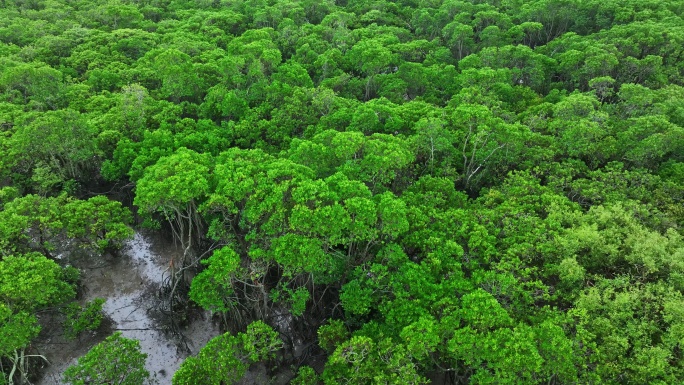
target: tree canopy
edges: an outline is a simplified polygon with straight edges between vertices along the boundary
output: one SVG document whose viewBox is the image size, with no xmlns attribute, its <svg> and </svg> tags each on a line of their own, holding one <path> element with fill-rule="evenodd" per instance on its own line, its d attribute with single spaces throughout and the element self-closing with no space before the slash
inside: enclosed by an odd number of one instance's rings
<svg viewBox="0 0 684 385">
<path fill-rule="evenodd" d="M 684 6 L 673 0 L 393 1 L 378 0 L 48 1 L 3 0 L 0 5 L 0 285 L 0 383 L 26 381 L 19 359 L 28 354 L 39 329 L 35 314 L 68 305 L 76 296 L 78 276 L 59 256 L 77 249 L 92 254 L 115 253 L 133 233 L 131 225 L 152 226 L 179 241 L 185 253 L 175 281 L 188 287 L 173 293 L 214 314 L 225 332 L 183 363 L 173 384 L 238 382 L 253 363 L 268 365 L 271 374 L 292 369 L 292 383 L 299 384 L 511 384 L 676 384 L 684 382 L 684 176 Z M 119 351 L 136 351 L 135 343 L 115 335 L 82 358 L 67 376 L 72 383 L 93 382 L 102 360 L 114 361 Z M 135 371 L 121 384 L 142 382 L 144 356 L 130 353 Z"/>
</svg>

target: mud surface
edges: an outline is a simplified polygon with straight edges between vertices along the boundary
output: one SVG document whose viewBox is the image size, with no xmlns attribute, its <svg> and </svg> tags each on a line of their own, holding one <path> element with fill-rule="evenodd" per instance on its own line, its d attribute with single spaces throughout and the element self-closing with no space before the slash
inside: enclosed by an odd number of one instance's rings
<svg viewBox="0 0 684 385">
<path fill-rule="evenodd" d="M 82 271 L 83 301 L 99 298 L 106 299 L 104 309 L 107 319 L 98 331 L 85 333 L 76 340 L 67 340 L 62 335 L 43 333 L 34 348 L 51 362 L 43 370 L 40 379 L 35 383 L 39 385 L 62 385 L 61 377 L 65 369 L 76 362 L 77 358 L 84 354 L 93 346 L 115 331 L 120 331 L 125 337 L 139 340 L 143 352 L 147 354 L 147 369 L 155 377 L 155 382 L 161 385 L 171 384 L 171 378 L 188 353 L 179 346 L 187 346 L 193 355 L 213 337 L 219 334 L 218 328 L 212 323 L 207 313 L 197 313 L 184 329 L 185 343 L 164 330 L 163 324 L 154 314 L 158 299 L 157 293 L 172 260 L 180 258 L 180 251 L 169 242 L 157 235 L 136 233 L 134 238 L 126 246 L 119 257 L 64 256 L 65 261 Z M 60 320 L 46 317 L 40 321 L 46 325 Z M 43 328 L 53 330 L 59 328 Z"/>
</svg>

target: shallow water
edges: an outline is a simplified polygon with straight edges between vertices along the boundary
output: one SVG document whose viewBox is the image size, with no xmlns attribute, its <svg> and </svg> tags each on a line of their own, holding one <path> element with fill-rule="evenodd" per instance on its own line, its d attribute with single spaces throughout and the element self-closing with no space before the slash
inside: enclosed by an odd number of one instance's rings
<svg viewBox="0 0 684 385">
<path fill-rule="evenodd" d="M 171 377 L 188 354 L 177 348 L 179 342 L 167 333 L 161 332 L 159 323 L 150 316 L 150 310 L 154 308 L 157 299 L 156 294 L 172 259 L 180 257 L 181 251 L 157 235 L 145 235 L 136 232 L 134 238 L 125 245 L 120 257 L 69 257 L 69 262 L 82 271 L 82 282 L 85 288 L 84 300 L 91 300 L 95 298 L 105 298 L 104 312 L 111 321 L 111 327 L 97 332 L 86 333 L 75 341 L 69 341 L 58 335 L 42 334 L 40 340 L 35 344 L 36 349 L 50 361 L 51 365 L 46 367 L 41 379 L 35 384 L 42 385 L 62 385 L 61 376 L 66 368 L 75 363 L 77 358 L 85 353 L 95 344 L 117 329 L 126 337 L 139 340 L 142 351 L 148 355 L 146 367 L 160 385 L 171 384 Z M 219 334 L 219 330 L 210 320 L 209 314 L 202 314 L 196 319 L 192 320 L 183 332 L 193 355 L 213 337 Z M 45 319 L 45 325 L 52 320 Z"/>
</svg>

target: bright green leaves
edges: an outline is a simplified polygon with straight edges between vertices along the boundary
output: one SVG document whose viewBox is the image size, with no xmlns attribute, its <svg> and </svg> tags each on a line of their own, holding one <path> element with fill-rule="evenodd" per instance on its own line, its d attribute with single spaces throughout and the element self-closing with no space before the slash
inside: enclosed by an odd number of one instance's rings
<svg viewBox="0 0 684 385">
<path fill-rule="evenodd" d="M 195 277 L 191 283 L 190 298 L 195 302 L 204 308 L 213 311 L 228 311 L 231 307 L 231 296 L 233 292 L 233 277 L 236 273 L 240 265 L 240 258 L 234 251 L 227 247 L 225 247 L 215 251 L 207 260 L 203 261 L 208 267 Z"/>
<path fill-rule="evenodd" d="M 96 139 L 97 131 L 85 117 L 76 111 L 68 109 L 27 115 L 18 125 L 8 143 L 10 147 L 8 155 L 13 162 L 11 171 L 32 175 L 32 181 L 37 191 L 45 195 L 53 193 L 57 187 L 65 187 L 65 183 L 70 180 L 87 181 L 91 179 L 92 173 L 98 169 L 100 152 L 96 146 Z"/>
<path fill-rule="evenodd" d="M 595 343 L 594 354 L 588 358 L 596 361 L 596 373 L 607 383 L 619 383 L 620 379 L 625 377 L 634 382 L 655 383 L 659 381 L 670 383 L 681 377 L 683 369 L 681 363 L 671 359 L 678 356 L 678 345 L 681 341 L 682 318 L 678 316 L 679 311 L 674 309 L 682 306 L 682 297 L 680 292 L 662 283 L 641 285 L 632 285 L 624 277 L 611 280 L 605 279 L 597 282 L 597 286 L 586 289 L 578 299 L 572 312 L 580 317 L 581 327 L 591 339 L 590 343 Z"/>
<path fill-rule="evenodd" d="M 351 221 L 349 227 L 351 238 L 360 241 L 366 241 L 374 239 L 376 235 L 376 229 L 372 226 L 375 222 L 376 216 L 375 217 L 376 205 L 372 200 L 359 197 L 353 197 L 344 201 L 349 217 L 350 215 Z"/>
<path fill-rule="evenodd" d="M 63 228 L 63 224 L 60 218 L 58 207 L 64 201 L 53 198 L 42 198 L 38 196 L 29 195 L 11 201 L 5 204 L 3 209 L 0 213 L 0 235 L 0 249 L 4 255 L 16 253 L 27 252 L 36 248 L 44 252 L 54 251 L 56 241 Z M 37 242 L 32 237 L 28 234 L 37 234 Z"/>
<path fill-rule="evenodd" d="M 383 320 L 383 327 L 397 334 L 403 329 L 422 317 L 438 317 L 449 314 L 453 316 L 459 304 L 458 299 L 453 297 L 457 293 L 466 293 L 472 289 L 471 285 L 464 277 L 459 264 L 450 260 L 460 255 L 440 255 L 444 262 L 435 257 L 425 259 L 419 264 L 410 261 L 398 245 L 391 244 L 378 252 L 376 262 L 356 268 L 352 280 L 343 286 L 340 298 L 343 307 L 350 316 L 365 316 L 373 312 Z"/>
<path fill-rule="evenodd" d="M 562 381 L 569 382 L 576 381 L 578 376 L 576 364 L 577 360 L 573 355 L 575 354 L 574 349 L 578 349 L 577 342 L 568 337 L 564 330 L 565 324 L 551 319 L 547 319 L 539 324 L 534 326 L 533 329 L 536 339 L 538 353 L 544 361 L 541 371 L 540 377 L 545 378 L 553 378 L 554 376 Z"/>
<path fill-rule="evenodd" d="M 560 149 L 572 157 L 590 161 L 586 162 L 591 166 L 595 166 L 614 156 L 615 140 L 611 135 L 608 123 L 608 115 L 598 110 L 599 101 L 595 96 L 583 94 L 572 94 L 554 106 L 554 115 L 557 119 L 552 125 L 559 136 L 558 145 Z"/>
<path fill-rule="evenodd" d="M 635 118 L 631 118 L 626 121 L 617 136 L 620 151 L 625 153 L 624 159 L 636 167 L 642 167 L 650 169 L 654 169 L 665 160 L 682 152 L 684 148 L 684 128 L 672 123 L 665 115 L 648 115 Z"/>
<path fill-rule="evenodd" d="M 453 55 L 459 60 L 468 55 L 475 45 L 474 38 L 473 40 L 474 35 L 472 26 L 463 24 L 457 21 L 453 21 L 445 26 L 442 31 L 442 35 Z"/>
<path fill-rule="evenodd" d="M 216 121 L 223 120 L 238 120 L 247 114 L 248 107 L 247 103 L 244 99 L 240 98 L 234 90 L 228 90 L 224 85 L 220 84 L 208 90 L 207 95 L 201 107 L 202 116 Z"/>
<path fill-rule="evenodd" d="M 212 339 L 200 351 L 197 356 L 190 357 L 184 361 L 178 371 L 173 376 L 173 385 L 193 385 L 199 383 L 209 385 L 232 384 L 242 378 L 250 364 L 257 362 L 274 358 L 274 354 L 283 346 L 277 332 L 259 320 L 248 326 L 246 332 L 234 336 L 227 333 Z"/>
<path fill-rule="evenodd" d="M 491 295 L 480 289 L 463 296 L 461 308 L 458 312 L 462 327 L 451 332 L 446 348 L 446 359 L 453 364 L 460 361 L 466 365 L 466 372 L 472 370 L 471 382 L 482 384 L 494 383 L 521 384 L 534 382 L 540 379 L 558 377 L 568 380 L 576 378 L 576 371 L 572 357 L 573 342 L 567 338 L 560 326 L 550 320 L 546 320 L 537 326 L 531 327 L 524 324 L 517 324 Z M 448 319 L 444 319 L 441 328 L 456 327 L 457 324 L 448 324 Z M 435 329 L 434 324 L 424 323 L 423 327 L 425 331 Z"/>
<path fill-rule="evenodd" d="M 306 263 L 319 266 L 322 255 L 317 249 L 356 242 L 369 242 L 379 237 L 393 239 L 407 231 L 408 227 L 404 205 L 389 192 L 372 198 L 367 187 L 340 174 L 321 181 L 314 179 L 310 169 L 285 160 L 277 160 L 258 151 L 233 151 L 220 155 L 215 171 L 217 186 L 204 208 L 207 213 L 223 213 L 223 224 L 232 217 L 233 225 L 252 228 L 245 236 L 247 240 L 257 242 L 265 236 L 272 237 L 287 231 L 294 233 L 277 237 L 272 248 L 279 263 L 284 263 L 285 248 L 294 246 L 304 258 L 294 265 Z M 319 239 L 309 241 L 305 237 Z M 234 233 L 237 228 L 229 228 Z"/>
<path fill-rule="evenodd" d="M 325 196 L 318 198 L 315 196 L 305 195 L 306 183 L 293 191 L 293 197 L 297 203 L 293 208 L 290 217 L 290 228 L 310 237 L 320 237 L 326 245 L 333 245 L 347 242 L 348 238 L 347 230 L 351 224 L 352 219 L 346 209 L 345 205 L 335 202 L 336 199 Z M 335 193 L 329 189 L 328 185 L 321 181 L 311 182 L 311 184 L 316 184 L 320 191 L 324 191 L 330 194 L 335 198 Z"/>
<path fill-rule="evenodd" d="M 308 366 L 301 366 L 299 369 L 295 378 L 291 380 L 290 384 L 295 385 L 319 385 L 318 376 L 314 369 Z"/>
<path fill-rule="evenodd" d="M 8 94 L 13 96 L 18 104 L 25 104 L 39 110 L 47 108 L 55 108 L 59 103 L 60 92 L 64 86 L 62 82 L 63 74 L 57 70 L 41 63 L 17 63 L 17 65 L 8 65 L 0 78 L 0 89 Z"/>
<path fill-rule="evenodd" d="M 508 45 L 501 47 L 487 47 L 483 49 L 476 55 L 464 59 L 467 64 L 460 67 L 464 69 L 471 67 L 479 68 L 508 69 L 510 76 L 507 82 L 511 85 L 521 87 L 530 87 L 535 90 L 542 90 L 548 87 L 548 80 L 550 73 L 555 61 L 544 55 L 537 53 L 528 47 L 523 45 Z M 501 93 L 504 98 L 506 93 Z"/>
<path fill-rule="evenodd" d="M 235 272 L 233 284 L 246 281 L 259 283 L 251 288 L 259 292 L 268 266 L 277 266 L 282 273 L 270 299 L 289 303 L 300 315 L 308 300 L 309 291 L 291 284 L 304 277 L 313 278 L 312 284 L 331 282 L 348 268 L 371 258 L 377 246 L 398 238 L 409 230 L 405 203 L 389 192 L 374 196 L 367 186 L 340 173 L 335 174 L 325 179 L 315 179 L 312 171 L 306 167 L 287 160 L 278 159 L 257 150 L 249 151 L 234 149 L 219 155 L 214 171 L 215 188 L 201 210 L 211 223 L 210 235 L 220 240 L 232 243 L 233 249 L 249 261 L 246 268 Z M 209 289 L 203 274 L 198 279 L 214 299 L 205 303 L 214 309 L 222 295 L 216 293 L 227 292 L 229 280 L 219 280 L 223 288 Z M 217 276 L 219 270 L 212 270 L 211 276 Z M 233 274 L 232 270 L 223 277 Z"/>
<path fill-rule="evenodd" d="M 133 235 L 133 231 L 128 225 L 133 221 L 130 211 L 122 206 L 120 202 L 110 200 L 103 196 L 97 196 L 86 200 L 71 200 L 63 206 L 63 222 L 67 237 L 81 241 L 87 247 L 91 247 L 100 252 L 107 250 L 112 251 L 122 247 L 124 241 L 130 239 Z"/>
<path fill-rule="evenodd" d="M 416 133 L 411 139 L 415 154 L 416 160 L 424 164 L 425 168 L 433 175 L 450 175 L 454 174 L 454 166 L 462 161 L 456 157 L 458 150 L 454 144 L 457 142 L 455 133 L 448 129 L 444 120 L 440 119 L 424 119 L 417 122 L 414 128 Z"/>
<path fill-rule="evenodd" d="M 374 93 L 374 77 L 380 73 L 390 71 L 389 67 L 396 62 L 397 58 L 389 49 L 385 47 L 384 42 L 378 39 L 364 39 L 353 46 L 345 55 L 350 68 L 356 73 L 366 75 L 367 79 L 365 91 L 365 96 L 366 100 L 371 98 Z"/>
<path fill-rule="evenodd" d="M 129 176 L 131 180 L 136 181 L 142 178 L 147 167 L 151 166 L 162 157 L 171 155 L 175 147 L 173 134 L 167 130 L 162 129 L 154 131 L 144 131 L 141 142 L 134 142 L 129 139 L 125 138 L 119 141 L 116 147 L 113 151 L 112 158 L 104 162 L 102 166 L 102 173 L 104 178 L 108 180 L 116 180 L 125 176 Z"/>
<path fill-rule="evenodd" d="M 282 289 L 280 291 L 276 289 L 271 291 L 270 295 L 274 302 L 283 302 L 288 306 L 292 315 L 296 317 L 300 317 L 304 315 L 307 308 L 307 304 L 311 298 L 311 294 L 306 287 L 299 287 L 294 290 L 287 288 Z"/>
<path fill-rule="evenodd" d="M 16 350 L 28 346 L 33 339 L 37 336 L 41 328 L 35 316 L 25 311 L 13 313 L 11 309 L 6 305 L 0 303 L 0 357 L 4 357 L 12 353 Z"/>
<path fill-rule="evenodd" d="M 118 331 L 100 343 L 79 359 L 76 365 L 69 367 L 64 374 L 65 381 L 72 385 L 85 385 L 93 382 L 126 385 L 144 385 L 149 378 L 149 373 L 145 368 L 146 353 L 140 352 L 139 341 L 122 337 Z"/>
<path fill-rule="evenodd" d="M 102 196 L 93 197 L 88 200 L 78 200 L 62 196 L 55 198 L 44 198 L 32 195 L 27 195 L 7 203 L 0 213 L 0 232 L 4 241 L 0 241 L 0 253 L 24 252 L 31 250 L 38 250 L 48 255 L 60 246 L 67 247 L 63 244 L 69 239 L 76 241 L 74 245 L 93 252 L 113 251 L 121 247 L 124 241 L 132 237 L 132 230 L 128 226 L 132 220 L 130 211 L 117 202 Z"/>
<path fill-rule="evenodd" d="M 482 331 L 497 328 L 510 326 L 512 319 L 493 296 L 481 289 L 480 289 L 461 297 L 461 308 L 460 312 L 462 320 L 469 326 L 476 330 Z"/>
<path fill-rule="evenodd" d="M 143 178 L 138 181 L 136 198 L 135 202 L 144 212 L 168 212 L 184 206 L 190 202 L 202 199 L 209 191 L 209 183 L 207 179 L 209 172 L 209 157 L 181 147 L 171 156 L 163 157 L 152 166 L 147 169 Z"/>
<path fill-rule="evenodd" d="M 414 160 L 414 156 L 410 150 L 406 141 L 400 138 L 390 135 L 376 134 L 369 136 L 365 136 L 357 132 L 340 132 L 329 130 L 316 135 L 311 141 L 293 141 L 290 150 L 290 158 L 298 163 L 306 165 L 314 170 L 319 177 L 329 176 L 340 171 L 351 179 L 365 182 L 374 192 L 381 191 L 396 182 Z"/>
<path fill-rule="evenodd" d="M 78 246 L 92 253 L 114 252 L 131 235 L 129 211 L 102 197 L 77 200 L 71 196 L 135 185 L 135 202 L 145 222 L 166 220 L 188 256 L 209 255 L 191 284 L 190 299 L 242 328 L 252 320 L 291 315 L 301 329 L 327 322 L 318 335 L 331 360 L 323 378 L 328 383 L 421 383 L 424 374 L 447 373 L 453 383 L 681 383 L 684 330 L 679 293 L 684 287 L 684 205 L 684 94 L 680 48 L 684 42 L 680 6 L 674 1 L 323 1 L 218 1 L 124 4 L 118 0 L 93 4 L 58 1 L 9 1 L 0 23 L 0 184 L 13 186 L 0 190 L 0 264 L 37 272 L 10 283 L 0 309 L 1 353 L 27 345 L 38 329 L 31 310 L 13 308 L 34 302 L 49 308 L 63 299 L 36 288 L 46 299 L 27 297 L 26 290 L 57 279 L 47 264 L 22 255 L 68 256 Z M 184 364 L 175 381 L 186 384 L 233 382 L 262 354 L 244 350 L 264 341 L 227 336 Z M 97 318 L 97 305 L 81 313 L 72 305 L 74 329 L 82 329 L 89 318 Z M 314 371 L 302 368 L 297 383 L 313 384 L 320 379 Z M 316 337 L 305 332 L 287 337 L 307 344 Z"/>
<path fill-rule="evenodd" d="M 276 238 L 286 232 L 288 228 L 287 222 L 292 205 L 292 192 L 294 187 L 309 179 L 311 172 L 306 168 L 285 160 L 278 160 L 260 151 L 246 151 L 235 149 L 219 155 L 214 174 L 216 186 L 202 210 L 212 221 L 212 237 L 235 240 L 242 256 L 243 255 L 265 249 L 272 238 Z"/>
<path fill-rule="evenodd" d="M 162 83 L 160 93 L 162 97 L 169 98 L 178 101 L 184 97 L 192 97 L 197 98 L 201 91 L 202 85 L 191 60 L 190 56 L 174 48 L 170 48 L 159 53 L 152 61 L 152 66 Z"/>
<path fill-rule="evenodd" d="M 472 220 L 469 213 L 464 208 L 468 196 L 455 190 L 453 181 L 446 178 L 435 178 L 427 176 L 416 181 L 403 193 L 402 198 L 407 207 L 407 218 L 410 227 L 402 242 L 405 246 L 427 251 L 434 248 L 448 245 L 447 238 L 451 242 L 459 242 L 465 246 L 469 241 L 472 245 L 470 252 L 473 255 L 476 251 L 476 239 L 474 235 L 467 236 L 473 226 L 477 226 L 476 221 Z M 444 260 L 450 260 L 451 256 L 443 255 Z M 463 253 L 459 251 L 456 255 Z"/>
<path fill-rule="evenodd" d="M 338 347 L 329 358 L 322 377 L 326 385 L 332 385 L 349 383 L 360 384 L 374 384 L 378 383 L 398 385 L 403 384 L 413 385 L 426 384 L 427 380 L 418 374 L 416 365 L 411 361 L 411 356 L 403 345 L 398 345 L 389 339 L 382 340 L 376 344 L 371 338 L 360 336 L 355 336 Z"/>
<path fill-rule="evenodd" d="M 349 333 L 344 324 L 341 320 L 330 320 L 327 324 L 320 327 L 317 332 L 319 346 L 329 353 L 332 353 L 338 346 L 349 338 Z"/>
<path fill-rule="evenodd" d="M 300 271 L 303 272 L 319 272 L 324 273 L 333 269 L 328 267 L 327 258 L 323 248 L 323 243 L 318 239 L 305 237 L 295 234 L 286 234 L 284 236 L 274 239 L 271 246 L 271 251 L 275 262 L 283 266 L 287 273 Z"/>
<path fill-rule="evenodd" d="M 239 209 L 245 209 L 244 218 L 251 222 L 257 222 L 271 210 L 276 210 L 285 203 L 286 192 L 300 181 L 310 178 L 312 172 L 306 168 L 285 160 L 277 159 L 258 150 L 245 151 L 233 149 L 220 155 L 217 161 L 215 173 L 217 184 L 216 188 L 208 203 L 209 207 L 225 209 L 229 212 L 235 212 Z"/>
<path fill-rule="evenodd" d="M 548 187 L 541 185 L 539 180 L 533 177 L 528 173 L 513 173 L 498 187 L 488 191 L 480 197 L 478 201 L 483 207 L 485 215 L 488 219 L 481 222 L 487 227 L 491 234 L 498 234 L 498 241 L 503 249 L 511 248 L 519 252 L 524 249 L 545 251 L 552 236 L 560 230 L 563 224 L 578 213 L 578 206 L 562 195 L 556 193 Z"/>
<path fill-rule="evenodd" d="M 388 239 L 395 239 L 409 230 L 409 224 L 406 215 L 406 205 L 392 194 L 388 192 L 375 197 L 379 208 L 378 209 L 379 229 L 380 234 Z"/>
<path fill-rule="evenodd" d="M 82 332 L 88 330 L 93 331 L 99 328 L 100 325 L 103 318 L 102 308 L 105 300 L 101 298 L 97 298 L 89 302 L 83 307 L 79 306 L 78 303 L 72 303 L 67 306 L 64 312 L 66 317 L 64 324 L 65 334 L 68 338 L 74 338 Z"/>
<path fill-rule="evenodd" d="M 407 168 L 414 161 L 414 156 L 408 149 L 405 141 L 390 135 L 373 134 L 362 149 L 364 155 L 362 159 L 358 162 L 358 166 L 349 169 L 345 166 L 341 170 L 348 174 L 351 178 L 364 181 L 370 184 L 371 188 L 375 191 L 379 190 L 379 185 L 389 186 L 392 182 L 396 181 L 402 170 Z"/>
<path fill-rule="evenodd" d="M 468 189 L 479 185 L 482 180 L 486 180 L 485 176 L 504 175 L 515 162 L 515 158 L 522 155 L 522 147 L 531 135 L 528 128 L 524 126 L 507 124 L 495 115 L 491 109 L 479 104 L 462 103 L 457 105 L 451 112 L 451 120 L 460 142 L 458 154 L 461 176 L 460 182 L 464 188 Z"/>
<path fill-rule="evenodd" d="M 357 315 L 365 315 L 370 312 L 373 299 L 373 290 L 368 287 L 363 287 L 359 281 L 353 280 L 345 285 L 341 294 L 340 295 L 340 300 L 343 307 L 352 314 Z"/>
<path fill-rule="evenodd" d="M 535 346 L 535 336 L 530 327 L 521 325 L 511 329 L 498 329 L 491 332 L 481 334 L 467 328 L 456 331 L 453 338 L 449 343 L 450 351 L 454 358 L 461 360 L 469 367 L 477 368 L 471 378 L 472 382 L 478 384 L 524 384 L 532 382 L 541 369 L 543 362 Z"/>
<path fill-rule="evenodd" d="M 663 234 L 650 230 L 637 220 L 638 211 L 619 205 L 594 206 L 587 214 L 580 218 L 578 223 L 556 240 L 560 248 L 568 255 L 576 257 L 579 264 L 593 274 L 610 271 L 620 274 L 630 274 L 635 280 L 648 281 L 669 276 L 672 284 L 681 287 L 684 266 L 680 260 L 684 249 L 682 238 L 676 231 L 670 230 Z"/>
<path fill-rule="evenodd" d="M 349 62 L 354 69 L 359 72 L 371 76 L 379 73 L 387 69 L 394 59 L 391 51 L 384 46 L 381 40 L 363 40 L 358 43 L 348 51 L 347 56 Z"/>
<path fill-rule="evenodd" d="M 202 223 L 197 210 L 198 205 L 205 199 L 209 192 L 209 173 L 211 162 L 208 154 L 200 154 L 185 148 L 180 148 L 172 155 L 160 158 L 155 164 L 147 169 L 142 179 L 138 181 L 134 203 L 146 214 L 159 214 L 172 225 L 176 239 L 185 247 L 191 243 L 193 239 L 198 239 L 204 234 L 201 234 Z"/>
<path fill-rule="evenodd" d="M 493 376 L 501 381 L 507 378 L 503 373 L 517 373 L 518 378 L 555 377 L 571 382 L 580 379 L 618 384 L 618 376 L 625 376 L 637 382 L 673 381 L 680 369 L 677 365 L 663 366 L 664 357 L 673 357 L 670 343 L 678 338 L 669 336 L 667 344 L 655 337 L 666 323 L 654 307 L 662 307 L 662 297 L 669 303 L 677 303 L 677 299 L 671 295 L 680 284 L 680 236 L 646 213 L 651 206 L 634 204 L 625 193 L 649 203 L 657 198 L 626 186 L 638 185 L 651 186 L 654 181 L 641 173 L 627 172 L 614 166 L 588 174 L 591 180 L 577 180 L 572 189 L 605 204 L 593 206 L 583 214 L 575 204 L 522 173 L 510 175 L 505 183 L 481 196 L 480 220 L 496 237 L 499 253 L 496 259 L 489 260 L 495 270 L 511 272 L 497 277 L 491 273 L 472 275 L 480 285 L 492 293 L 518 319 L 528 319 L 538 326 L 531 327 L 540 341 L 554 340 L 553 344 L 535 342 L 537 353 L 521 345 L 529 362 L 514 364 L 534 368 L 532 375 L 518 372 L 489 351 L 484 341 L 492 337 L 492 346 L 508 341 L 522 331 L 516 321 L 500 330 L 481 332 L 463 330 L 456 333 L 459 339 L 454 349 L 465 343 L 475 347 L 459 352 L 465 356 L 480 348 L 481 357 L 490 356 L 485 370 L 472 378 L 485 383 Z M 534 315 L 525 310 L 534 301 L 549 301 L 573 308 L 569 312 L 573 317 L 562 323 L 539 322 L 539 314 Z M 473 355 L 468 358 L 475 365 L 483 365 Z M 546 287 L 555 289 L 550 295 L 542 294 Z M 566 322 L 577 330 L 569 335 Z M 593 106 L 589 105 L 586 114 L 592 114 Z M 653 365 L 651 370 L 642 369 L 644 365 Z M 477 324 L 477 317 L 468 322 Z M 674 325 L 665 328 L 677 331 Z M 654 360 L 646 359 L 651 353 Z"/>
<path fill-rule="evenodd" d="M 0 261 L 0 359 L 9 358 L 17 368 L 18 358 L 25 359 L 23 351 L 38 334 L 41 328 L 35 315 L 37 311 L 64 304 L 75 297 L 76 293 L 73 283 L 67 282 L 65 271 L 53 261 L 36 252 L 19 256 L 4 256 Z M 4 380 L 5 373 L 0 372 L 0 379 Z M 20 370 L 24 370 L 23 365 Z"/>
<path fill-rule="evenodd" d="M 243 376 L 247 369 L 245 364 L 234 358 L 232 341 L 227 341 L 222 346 L 218 336 L 212 340 L 203 348 L 202 352 L 212 352 L 214 357 L 188 357 L 174 374 L 173 383 L 178 385 L 193 384 L 199 382 L 207 384 L 235 383 Z"/>
<path fill-rule="evenodd" d="M 277 332 L 269 326 L 262 322 L 257 321 L 250 324 L 247 328 L 246 332 L 237 335 L 242 344 L 243 354 L 245 358 L 251 362 L 256 362 L 264 360 L 269 360 L 275 358 L 275 353 L 282 348 L 282 342 Z"/>
<path fill-rule="evenodd" d="M 141 23 L 144 17 L 136 6 L 127 4 L 117 0 L 109 0 L 89 9 L 87 21 L 89 25 L 115 30 L 121 28 L 135 28 Z"/>
<path fill-rule="evenodd" d="M 435 320 L 430 317 L 423 317 L 402 329 L 400 337 L 405 343 L 407 351 L 417 360 L 421 361 L 430 357 L 433 352 L 437 350 L 439 344 L 442 342 L 439 334 L 439 330 Z"/>
<path fill-rule="evenodd" d="M 260 77 L 269 75 L 282 60 L 282 54 L 273 42 L 274 31 L 270 28 L 249 30 L 238 38 L 232 40 L 225 50 L 231 55 L 240 56 L 244 57 L 246 65 L 246 72 L 250 81 Z"/>
<path fill-rule="evenodd" d="M 37 253 L 33 253 L 22 256 L 5 256 L 0 263 L 0 298 L 13 309 L 24 309 L 32 311 L 49 305 L 61 303 L 75 296 L 75 291 L 71 284 L 63 281 L 62 269 L 54 262 Z"/>
<path fill-rule="evenodd" d="M 558 266 L 558 275 L 560 279 L 562 284 L 569 286 L 574 286 L 574 285 L 583 281 L 585 277 L 585 269 L 577 261 L 574 257 L 569 257 L 562 260 Z"/>
</svg>

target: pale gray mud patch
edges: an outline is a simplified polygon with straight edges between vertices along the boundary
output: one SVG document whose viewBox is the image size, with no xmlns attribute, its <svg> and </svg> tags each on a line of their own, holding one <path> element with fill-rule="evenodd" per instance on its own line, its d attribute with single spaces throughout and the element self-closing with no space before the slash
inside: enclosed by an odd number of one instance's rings
<svg viewBox="0 0 684 385">
<path fill-rule="evenodd" d="M 150 315 L 158 300 L 157 293 L 173 258 L 178 259 L 180 250 L 157 234 L 144 234 L 136 232 L 134 238 L 126 244 L 119 257 L 67 257 L 70 263 L 82 271 L 83 301 L 101 298 L 106 300 L 103 310 L 110 321 L 96 332 L 87 332 L 78 339 L 70 341 L 59 335 L 50 335 L 43 333 L 39 341 L 35 344 L 36 350 L 47 357 L 51 364 L 44 371 L 37 385 L 60 385 L 63 372 L 93 346 L 118 329 L 125 337 L 139 340 L 142 351 L 148 355 L 146 367 L 160 385 L 171 384 L 171 378 L 187 355 L 183 350 L 177 348 L 180 341 L 159 329 L 161 324 Z M 212 338 L 220 333 L 212 323 L 208 314 L 200 314 L 191 320 L 182 332 L 193 355 Z M 44 326 L 57 320 L 43 320 Z"/>
</svg>

